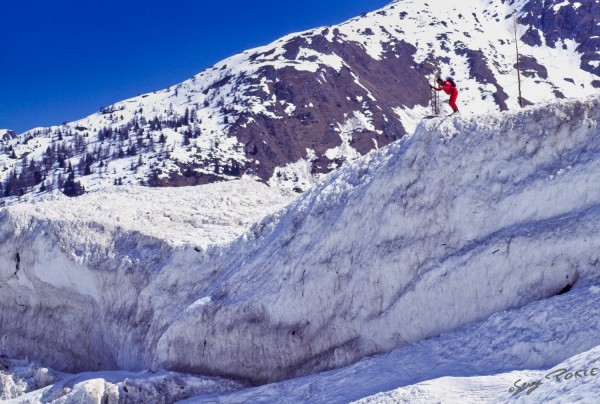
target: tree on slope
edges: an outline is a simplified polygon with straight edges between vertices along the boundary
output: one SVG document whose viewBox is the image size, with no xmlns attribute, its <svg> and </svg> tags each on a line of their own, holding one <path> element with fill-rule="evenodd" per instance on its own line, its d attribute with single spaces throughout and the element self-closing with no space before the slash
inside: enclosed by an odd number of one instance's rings
<svg viewBox="0 0 600 404">
<path fill-rule="evenodd" d="M 67 179 L 64 184 L 63 191 L 64 194 L 69 197 L 74 197 L 79 196 L 85 193 L 85 189 L 79 181 L 75 181 L 74 171 L 71 171 Z"/>
</svg>

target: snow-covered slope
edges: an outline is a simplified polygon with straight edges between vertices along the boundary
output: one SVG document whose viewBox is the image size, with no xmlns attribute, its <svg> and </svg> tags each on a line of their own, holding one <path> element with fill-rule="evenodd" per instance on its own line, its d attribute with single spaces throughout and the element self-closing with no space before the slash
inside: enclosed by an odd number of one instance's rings
<svg viewBox="0 0 600 404">
<path fill-rule="evenodd" d="M 258 383 L 280 380 L 347 365 L 369 355 L 392 350 L 484 319 L 497 312 L 520 307 L 569 289 L 591 287 L 598 283 L 600 191 L 598 184 L 600 97 L 541 106 L 512 113 L 494 113 L 479 117 L 424 121 L 413 135 L 339 169 L 287 207 L 257 224 L 237 240 L 203 248 L 185 243 L 174 245 L 149 231 L 108 225 L 91 210 L 84 219 L 74 216 L 55 218 L 52 201 L 6 208 L 0 212 L 0 256 L 0 327 L 4 333 L 0 353 L 15 358 L 26 356 L 63 371 L 122 369 L 131 371 L 149 369 L 224 376 Z M 555 365 L 533 357 L 527 363 L 541 367 Z M 137 213 L 142 218 L 146 211 L 142 204 Z"/>
<path fill-rule="evenodd" d="M 263 181 L 305 191 L 317 178 L 346 162 L 411 133 L 422 117 L 431 111 L 429 81 L 434 73 L 454 76 L 460 88 L 459 105 L 464 114 L 518 108 L 513 19 L 517 16 L 523 96 L 527 103 L 539 103 L 550 99 L 590 95 L 599 87 L 598 25 L 592 22 L 600 13 L 600 7 L 595 0 L 567 1 L 505 1 L 501 0 L 423 1 L 402 0 L 335 26 L 317 28 L 283 37 L 273 43 L 235 55 L 179 84 L 163 90 L 120 101 L 78 121 L 46 128 L 35 128 L 0 146 L 0 178 L 4 181 L 3 193 L 14 197 L 47 187 L 62 187 L 70 162 L 77 178 L 89 191 L 118 183 L 161 185 L 193 185 L 238 177 L 245 173 Z"/>
<path fill-rule="evenodd" d="M 366 358 L 350 366 L 286 381 L 237 391 L 229 394 L 206 394 L 192 398 L 187 403 L 223 402 L 228 403 L 309 402 L 332 403 L 346 403 L 363 398 L 361 402 L 467 403 L 504 402 L 529 398 L 531 402 L 576 402 L 569 397 L 580 397 L 585 402 L 597 402 L 600 371 L 598 364 L 600 316 L 598 308 L 600 288 L 592 286 L 574 289 L 567 293 L 532 303 L 520 308 L 499 312 L 485 320 L 395 350 L 390 353 Z M 529 388 L 522 391 L 514 387 L 542 381 L 537 389 L 527 394 Z M 567 368 L 571 375 L 563 374 L 558 382 L 554 375 L 546 378 L 553 370 Z"/>
<path fill-rule="evenodd" d="M 161 401 L 170 402 L 193 395 L 186 403 L 237 403 L 306 402 L 347 403 L 364 397 L 363 402 L 408 402 L 412 403 L 453 402 L 465 403 L 506 402 L 517 399 L 521 402 L 596 402 L 600 385 L 598 346 L 600 289 L 595 286 L 574 289 L 567 293 L 533 303 L 521 308 L 497 313 L 482 322 L 468 325 L 451 332 L 397 349 L 390 353 L 367 358 L 347 367 L 253 388 L 229 381 L 167 372 L 90 372 L 79 375 L 69 375 L 51 371 L 38 365 L 5 360 L 1 363 L 13 376 L 4 382 L 5 389 L 32 391 L 19 397 L 15 402 L 44 403 L 43 397 L 60 398 L 62 403 L 95 402 L 103 397 L 108 403 L 119 402 Z M 528 388 L 520 390 L 526 384 Z"/>
<path fill-rule="evenodd" d="M 432 336 L 503 310 L 556 294 L 567 286 L 597 281 L 596 203 L 599 189 L 594 185 L 596 175 L 598 99 L 549 106 L 512 115 L 490 115 L 476 119 L 455 119 L 425 124 L 411 137 L 339 171 L 292 206 L 280 220 L 245 236 L 252 241 L 240 240 L 237 250 L 246 249 L 242 257 L 226 257 L 223 267 L 227 268 L 213 287 L 199 291 L 197 298 L 162 336 L 157 348 L 167 364 L 188 360 L 175 346 L 200 317 L 212 325 L 200 331 L 186 348 L 197 356 L 208 356 L 213 368 L 262 381 L 282 378 L 345 364 L 358 358 Z M 236 347 L 234 356 L 227 357 L 232 345 Z"/>
<path fill-rule="evenodd" d="M 110 188 L 71 199 L 56 191 L 44 197 L 41 204 L 28 204 L 21 207 L 16 206 L 10 211 L 25 222 L 30 221 L 35 217 L 46 221 L 80 224 L 90 223 L 108 233 L 130 232 L 153 238 L 172 246 L 191 245 L 201 249 L 229 243 L 242 234 L 252 225 L 264 216 L 277 210 L 295 198 L 298 194 L 276 187 L 269 187 L 246 178 L 240 180 L 215 183 L 199 187 L 153 188 L 137 186 L 126 186 Z M 78 234 L 74 233 L 72 238 L 77 238 Z"/>
</svg>

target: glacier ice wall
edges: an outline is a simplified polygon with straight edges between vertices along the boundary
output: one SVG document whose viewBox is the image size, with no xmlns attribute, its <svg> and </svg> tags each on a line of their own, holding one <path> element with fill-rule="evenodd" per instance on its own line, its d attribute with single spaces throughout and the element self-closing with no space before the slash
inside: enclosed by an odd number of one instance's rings
<svg viewBox="0 0 600 404">
<path fill-rule="evenodd" d="M 549 104 L 516 112 L 423 121 L 413 135 L 341 168 L 286 208 L 253 226 L 246 234 L 229 244 L 202 249 L 172 245 L 165 240 L 115 226 L 101 225 L 89 218 L 49 219 L 43 204 L 11 207 L 0 212 L 0 327 L 3 333 L 0 352 L 11 357 L 28 356 L 60 370 L 107 369 L 165 369 L 231 377 L 262 383 L 347 364 L 365 356 L 435 335 L 504 310 L 559 293 L 563 288 L 596 282 L 600 260 L 600 182 L 599 133 L 600 97 Z"/>
</svg>

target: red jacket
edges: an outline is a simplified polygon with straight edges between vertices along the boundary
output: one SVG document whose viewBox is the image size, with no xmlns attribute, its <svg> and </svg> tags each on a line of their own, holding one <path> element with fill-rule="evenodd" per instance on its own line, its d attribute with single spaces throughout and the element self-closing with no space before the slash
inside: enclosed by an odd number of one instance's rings
<svg viewBox="0 0 600 404">
<path fill-rule="evenodd" d="M 454 112 L 458 111 L 458 107 L 456 103 L 457 98 L 458 94 L 458 89 L 455 87 L 453 87 L 451 82 L 447 80 L 443 82 L 443 86 L 437 87 L 431 87 L 437 91 L 441 91 L 443 90 L 446 94 L 450 95 L 449 104 L 453 110 Z"/>
<path fill-rule="evenodd" d="M 453 95 L 457 95 L 458 94 L 458 90 L 457 88 L 452 86 L 452 84 L 448 81 L 444 81 L 443 87 L 440 87 L 434 88 L 438 91 L 442 91 L 442 90 L 447 94 L 451 96 Z"/>
</svg>

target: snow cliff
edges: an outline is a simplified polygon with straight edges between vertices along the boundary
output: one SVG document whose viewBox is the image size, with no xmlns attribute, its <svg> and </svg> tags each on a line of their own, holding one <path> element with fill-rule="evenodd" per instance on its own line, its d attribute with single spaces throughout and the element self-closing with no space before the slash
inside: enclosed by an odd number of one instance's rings
<svg viewBox="0 0 600 404">
<path fill-rule="evenodd" d="M 232 377 L 257 383 L 274 381 L 348 364 L 368 355 L 390 350 L 553 295 L 570 288 L 598 284 L 600 256 L 600 228 L 599 141 L 600 97 L 544 105 L 515 112 L 422 121 L 413 135 L 344 166 L 282 210 L 261 221 L 236 240 L 199 246 L 187 241 L 175 245 L 159 236 L 87 216 L 52 217 L 52 201 L 9 207 L 0 211 L 0 280 L 0 328 L 4 331 L 0 352 L 8 357 L 31 357 L 57 369 L 71 371 L 109 369 L 163 369 Z"/>
</svg>

